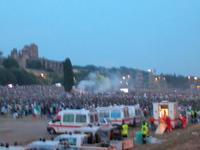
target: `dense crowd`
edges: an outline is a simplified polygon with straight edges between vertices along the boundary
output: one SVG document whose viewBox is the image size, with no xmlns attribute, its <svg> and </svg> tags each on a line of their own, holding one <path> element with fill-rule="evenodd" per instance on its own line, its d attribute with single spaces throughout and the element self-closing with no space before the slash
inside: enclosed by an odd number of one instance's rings
<svg viewBox="0 0 200 150">
<path fill-rule="evenodd" d="M 44 86 L 37 85 L 33 86 L 23 86 L 9 87 L 5 86 L 0 87 L 0 108 L 1 114 L 11 114 L 15 117 L 21 117 L 29 115 L 39 114 L 42 116 L 46 116 L 51 117 L 59 111 L 63 109 L 70 108 L 75 108 L 77 109 L 84 108 L 88 109 L 92 107 L 104 106 L 117 105 L 129 105 L 140 104 L 140 107 L 148 113 L 152 113 L 152 102 L 157 102 L 165 100 L 172 101 L 178 101 L 180 105 L 185 108 L 191 107 L 194 109 L 200 109 L 200 93 L 196 92 L 176 90 L 156 91 L 140 90 L 127 93 L 116 92 L 98 93 L 99 94 L 91 93 L 80 93 L 76 91 L 71 94 L 68 94 L 65 92 L 63 87 L 51 86 Z"/>
</svg>

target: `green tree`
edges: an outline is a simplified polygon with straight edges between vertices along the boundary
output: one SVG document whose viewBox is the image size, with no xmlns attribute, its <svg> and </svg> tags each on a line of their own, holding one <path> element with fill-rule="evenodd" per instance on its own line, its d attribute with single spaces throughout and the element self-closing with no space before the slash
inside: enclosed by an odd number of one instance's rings
<svg viewBox="0 0 200 150">
<path fill-rule="evenodd" d="M 17 83 L 17 81 L 14 74 L 9 70 L 8 70 L 4 68 L 0 68 L 0 85 L 15 84 Z"/>
<path fill-rule="evenodd" d="M 3 55 L 3 52 L 1 50 L 0 53 L 0 59 Z"/>
<path fill-rule="evenodd" d="M 11 58 L 6 58 L 3 62 L 3 66 L 8 69 L 15 68 L 19 68 L 19 64 L 18 63 L 15 59 Z"/>
<path fill-rule="evenodd" d="M 71 62 L 69 58 L 68 58 L 64 61 L 63 65 L 64 79 L 64 84 L 63 82 L 65 90 L 65 91 L 69 92 L 71 91 L 74 84 L 74 77 L 73 68 Z"/>
<path fill-rule="evenodd" d="M 29 73 L 26 71 L 22 69 L 14 68 L 12 68 L 11 71 L 15 76 L 17 80 L 17 83 L 20 85 L 25 85 L 38 84 L 39 82 L 37 78 L 33 74 Z"/>
</svg>

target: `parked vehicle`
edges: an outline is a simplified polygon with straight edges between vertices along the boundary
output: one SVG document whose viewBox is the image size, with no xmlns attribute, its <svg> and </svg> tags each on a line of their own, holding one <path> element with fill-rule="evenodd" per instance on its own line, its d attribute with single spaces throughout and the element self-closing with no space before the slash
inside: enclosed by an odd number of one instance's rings
<svg viewBox="0 0 200 150">
<path fill-rule="evenodd" d="M 116 150 L 115 148 L 109 145 L 105 145 L 105 144 L 103 145 L 100 141 L 96 141 L 96 140 L 91 143 L 90 144 L 89 138 L 90 140 L 90 135 L 84 134 L 62 134 L 64 135 L 60 135 L 54 139 L 56 141 L 65 142 L 69 144 L 69 147 L 73 148 L 77 148 L 83 150 Z"/>
<path fill-rule="evenodd" d="M 163 101 L 164 102 L 157 103 L 153 103 L 153 116 L 155 120 L 155 124 L 158 125 L 164 120 L 162 119 L 166 117 L 166 116 L 170 117 L 172 126 L 173 126 L 174 129 L 178 123 L 179 113 L 178 108 L 178 104 L 177 102 L 173 102 Z"/>
<path fill-rule="evenodd" d="M 59 141 L 35 141 L 33 142 L 28 145 L 27 146 L 25 149 L 26 150 L 80 150 L 77 148 L 72 148 L 66 143 L 62 143 Z"/>
<path fill-rule="evenodd" d="M 74 133 L 76 132 L 81 133 L 85 133 L 92 132 L 93 134 L 98 131 L 100 127 L 98 125 L 98 116 L 96 111 L 91 111 L 83 109 L 71 109 L 67 110 L 64 110 L 59 112 L 57 116 L 51 121 L 48 123 L 47 130 L 50 134 L 63 133 L 70 133 L 68 132 Z"/>
<path fill-rule="evenodd" d="M 112 125 L 120 125 L 124 122 L 123 121 L 128 124 L 131 124 L 133 119 L 129 114 L 129 110 L 127 106 L 110 106 L 108 107 L 98 107 L 97 110 L 100 122 L 100 124 L 104 124 L 106 119 L 107 120 L 110 121 Z"/>
</svg>

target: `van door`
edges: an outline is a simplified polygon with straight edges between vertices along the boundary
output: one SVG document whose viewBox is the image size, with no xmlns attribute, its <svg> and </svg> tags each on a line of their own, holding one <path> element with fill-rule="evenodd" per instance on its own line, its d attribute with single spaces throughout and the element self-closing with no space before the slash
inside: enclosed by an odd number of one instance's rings
<svg viewBox="0 0 200 150">
<path fill-rule="evenodd" d="M 61 129 L 63 133 L 66 132 L 73 132 L 75 128 L 75 123 L 74 125 L 75 119 L 75 115 L 71 113 L 66 113 L 68 114 L 64 114 L 63 117 L 63 126 L 62 124 Z"/>
<path fill-rule="evenodd" d="M 87 120 L 87 115 L 85 114 L 76 114 L 75 123 L 76 125 L 81 127 L 82 126 L 87 126 L 88 125 Z"/>
</svg>

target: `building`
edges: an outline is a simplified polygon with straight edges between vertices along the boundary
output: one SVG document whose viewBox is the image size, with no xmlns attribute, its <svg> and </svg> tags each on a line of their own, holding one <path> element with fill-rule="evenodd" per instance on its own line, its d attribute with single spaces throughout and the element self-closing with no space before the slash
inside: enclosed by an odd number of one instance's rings
<svg viewBox="0 0 200 150">
<path fill-rule="evenodd" d="M 44 58 L 40 58 L 38 52 L 38 47 L 37 45 L 33 43 L 34 44 L 26 45 L 24 46 L 22 50 L 18 51 L 15 47 L 11 52 L 10 57 L 14 59 L 18 62 L 19 66 L 25 69 L 30 67 L 26 64 L 28 64 L 28 62 L 34 61 L 40 63 L 42 69 L 59 73 L 63 72 L 63 63 L 61 61 L 57 61 L 51 60 Z M 34 67 L 33 69 L 35 69 Z"/>
</svg>

